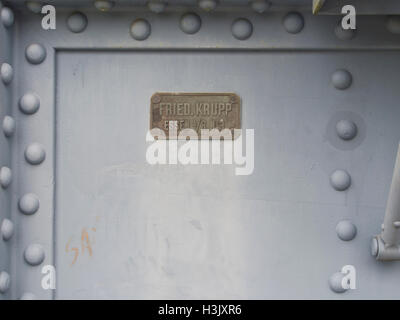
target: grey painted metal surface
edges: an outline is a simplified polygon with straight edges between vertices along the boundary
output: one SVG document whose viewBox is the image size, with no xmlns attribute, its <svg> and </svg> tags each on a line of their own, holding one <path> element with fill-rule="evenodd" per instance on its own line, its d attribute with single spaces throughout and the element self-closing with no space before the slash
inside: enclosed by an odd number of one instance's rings
<svg viewBox="0 0 400 320">
<path fill-rule="evenodd" d="M 368 253 L 371 236 L 378 233 L 384 214 L 400 132 L 398 122 L 400 118 L 398 81 L 400 37 L 387 31 L 385 17 L 359 17 L 357 35 L 351 40 L 341 40 L 335 32 L 337 17 L 315 16 L 303 11 L 304 27 L 291 34 L 282 22 L 290 9 L 265 15 L 233 11 L 210 13 L 194 10 L 202 20 L 200 31 L 192 35 L 183 32 L 179 26 L 184 11 L 180 9 L 159 15 L 146 11 L 104 13 L 82 9 L 87 18 L 87 28 L 68 28 L 66 22 L 73 10 L 59 10 L 56 31 L 44 31 L 40 24 L 41 17 L 21 8 L 16 10 L 14 32 L 0 28 L 8 47 L 1 59 L 10 59 L 15 75 L 9 87 L 3 86 L 1 117 L 10 114 L 16 119 L 17 128 L 11 141 L 1 136 L 2 161 L 12 169 L 13 179 L 9 189 L 1 191 L 1 218 L 9 216 L 15 225 L 15 237 L 0 246 L 12 261 L 2 260 L 11 275 L 11 298 L 59 298 L 317 298 L 327 299 L 400 298 L 400 263 L 379 263 Z M 244 177 L 235 176 L 233 166 L 149 166 L 145 159 L 150 97 L 156 92 L 235 92 L 242 97 L 242 127 L 255 129 L 255 169 L 252 175 Z M 331 291 L 327 282 L 331 276 L 349 263 L 357 268 L 357 289 L 338 294 Z M 57 291 L 43 290 L 41 286 L 41 265 L 55 264 L 57 272 Z M 232 35 L 232 22 L 245 17 L 252 25 L 252 34 L 240 41 Z M 137 19 L 145 19 L 151 27 L 146 39 L 139 41 L 132 38 L 130 26 Z"/>
</svg>

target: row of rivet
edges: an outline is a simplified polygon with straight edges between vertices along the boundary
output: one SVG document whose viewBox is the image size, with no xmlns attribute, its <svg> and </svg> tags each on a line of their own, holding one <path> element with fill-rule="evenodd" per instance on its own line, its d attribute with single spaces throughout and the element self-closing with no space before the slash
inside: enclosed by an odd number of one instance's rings
<svg viewBox="0 0 400 320">
<path fill-rule="evenodd" d="M 238 18 L 232 23 L 231 30 L 233 36 L 239 40 L 246 40 L 250 38 L 253 32 L 253 25 L 247 18 Z M 192 35 L 196 33 L 200 30 L 202 22 L 200 16 L 194 13 L 186 13 L 181 17 L 180 24 L 180 28 L 184 33 Z M 290 12 L 283 18 L 283 25 L 287 33 L 296 34 L 302 31 L 304 27 L 304 19 L 302 15 L 296 12 Z M 147 20 L 140 18 L 131 23 L 130 34 L 135 40 L 142 41 L 147 39 L 151 33 L 151 25 Z M 76 33 L 80 33 L 84 31 L 88 24 L 88 19 L 83 13 L 75 12 L 68 17 L 67 26 L 70 31 Z M 335 33 L 338 38 L 342 40 L 351 40 L 355 35 L 355 30 L 345 30 L 338 24 L 335 29 Z M 396 32 L 395 23 L 396 20 L 400 24 L 400 18 L 396 17 L 390 17 L 389 20 L 390 21 L 388 29 L 393 33 L 400 33 L 400 25 L 398 32 Z"/>
<path fill-rule="evenodd" d="M 25 248 L 23 256 L 26 262 L 32 266 L 41 264 L 45 259 L 44 248 L 39 244 L 32 243 Z M 40 104 L 40 99 L 36 94 L 29 92 L 19 100 L 19 108 L 24 114 L 31 115 L 38 111 Z M 31 143 L 25 150 L 24 156 L 27 162 L 33 165 L 39 164 L 45 160 L 45 154 L 44 147 L 37 143 Z M 34 214 L 39 208 L 39 200 L 37 196 L 31 193 L 28 193 L 21 197 L 18 203 L 19 210 L 26 215 Z M 46 50 L 41 44 L 32 44 L 26 48 L 26 59 L 32 64 L 39 64 L 45 60 L 46 56 Z M 12 221 L 8 219 L 4 219 L 1 224 L 0 229 L 1 238 L 6 241 L 10 240 L 14 233 L 14 225 Z M 11 138 L 15 131 L 16 127 L 15 120 L 10 116 L 5 116 L 2 123 L 2 127 L 5 137 Z M 3 63 L 0 68 L 0 75 L 4 85 L 9 85 L 13 79 L 13 69 L 11 65 L 7 63 Z M 7 188 L 12 182 L 12 173 L 10 168 L 6 167 L 0 167 L 0 184 L 3 189 Z M 0 12 L 0 17 L 3 24 L 7 29 L 12 26 L 14 22 L 14 15 L 11 9 L 3 7 Z M 6 293 L 10 286 L 10 275 L 4 271 L 0 273 L 0 293 Z M 30 293 L 24 293 L 20 299 L 35 299 L 34 295 Z"/>
<path fill-rule="evenodd" d="M 38 112 L 40 108 L 40 98 L 35 92 L 26 92 L 20 99 L 18 104 L 21 112 L 26 115 L 32 115 Z M 26 147 L 24 153 L 25 160 L 31 165 L 39 165 L 45 160 L 46 154 L 44 146 L 37 142 L 33 142 Z M 34 266 L 40 265 L 45 260 L 45 253 L 44 248 L 41 244 L 33 243 L 27 246 L 24 251 L 24 259 L 29 265 Z M 26 193 L 18 200 L 18 207 L 21 213 L 28 216 L 36 213 L 40 207 L 39 197 L 33 193 Z M 34 65 L 40 64 L 46 59 L 47 55 L 46 49 L 42 44 L 34 43 L 26 47 L 25 52 L 25 57 L 28 62 Z M 28 300 L 35 299 L 35 295 L 31 293 L 25 293 L 21 296 L 21 300 Z M 39 10 L 40 7 L 31 2 L 30 5 L 31 9 Z"/>
<path fill-rule="evenodd" d="M 267 0 L 250 0 L 249 4 L 254 11 L 261 14 L 267 12 L 271 6 L 271 2 Z M 149 10 L 158 14 L 164 12 L 168 2 L 165 0 L 149 0 L 147 3 Z M 389 31 L 396 34 L 400 34 L 400 17 L 396 16 L 389 16 L 386 22 L 386 26 Z M 115 2 L 110 0 L 95 0 L 94 5 L 99 11 L 105 12 L 109 11 L 115 6 Z M 339 26 L 334 30 L 339 39 L 346 40 L 352 39 L 355 35 L 355 31 L 351 29 L 345 30 Z M 209 12 L 215 9 L 218 4 L 218 0 L 199 0 L 198 3 L 199 7 L 205 11 Z M 35 13 L 40 13 L 42 4 L 37 1 L 27 1 L 26 5 L 29 10 Z M 8 17 L 9 13 L 5 13 L 6 20 L 11 20 Z"/>
<path fill-rule="evenodd" d="M 338 137 L 344 141 L 349 141 L 353 139 L 357 136 L 358 130 L 357 126 L 353 121 L 346 119 L 341 119 L 336 124 L 336 133 Z M 333 172 L 330 177 L 330 185 L 337 191 L 346 191 L 351 185 L 351 176 L 346 170 L 338 169 Z M 346 219 L 338 222 L 336 226 L 336 233 L 339 239 L 343 241 L 350 241 L 354 239 L 357 233 L 357 229 L 352 221 Z M 351 73 L 341 68 L 333 73 L 331 80 L 334 87 L 339 90 L 346 90 L 352 85 L 353 79 Z M 329 286 L 334 293 L 342 293 L 346 291 L 342 285 L 342 280 L 345 275 L 341 272 L 335 272 L 329 279 Z M 354 36 L 347 35 L 347 40 L 351 39 Z M 345 31 L 343 34 L 346 35 Z"/>
<path fill-rule="evenodd" d="M 4 242 L 10 240 L 14 233 L 14 225 L 12 221 L 6 218 L 1 222 L 0 231 L 1 237 Z M 7 86 L 12 82 L 13 76 L 13 69 L 11 65 L 7 63 L 2 63 L 0 70 L 0 76 L 3 84 Z M 4 27 L 9 28 L 14 24 L 14 15 L 12 10 L 7 7 L 2 7 L 0 13 L 0 18 Z M 4 166 L 0 168 L 0 186 L 4 189 L 8 188 L 12 180 L 12 173 L 10 168 Z M 7 115 L 3 120 L 2 127 L 4 135 L 8 138 L 11 137 L 15 129 L 15 122 L 13 118 Z M 8 272 L 4 271 L 0 271 L 0 293 L 4 294 L 9 290 L 11 282 L 11 278 Z"/>
<path fill-rule="evenodd" d="M 233 23 L 231 27 L 232 35 L 239 40 L 246 40 L 253 34 L 253 25 L 248 19 L 242 18 L 238 18 Z M 191 34 L 195 34 L 200 30 L 202 22 L 200 16 L 194 13 L 186 13 L 181 17 L 180 24 L 180 28 L 184 33 Z M 147 20 L 140 18 L 133 22 L 130 28 L 130 34 L 135 40 L 142 41 L 148 38 L 151 33 L 151 25 Z M 283 21 L 283 24 L 287 32 L 294 34 L 298 33 L 304 28 L 304 19 L 302 15 L 298 13 L 292 12 L 286 15 Z M 68 17 L 67 22 L 67 26 L 70 31 L 76 33 L 81 33 L 86 29 L 88 22 L 87 16 L 80 12 L 75 12 Z M 39 48 L 35 48 L 31 54 L 38 58 L 33 60 L 40 60 L 45 58 L 43 50 L 39 50 Z"/>
<path fill-rule="evenodd" d="M 249 3 L 253 10 L 259 13 L 265 13 L 270 7 L 272 2 L 265 0 L 250 0 Z M 386 23 L 386 27 L 391 33 L 400 34 L 400 16 L 388 16 Z M 147 2 L 149 10 L 155 13 L 162 13 L 165 9 L 167 5 L 167 1 L 163 0 L 151 0 Z M 335 28 L 335 33 L 339 39 L 345 40 L 349 40 L 353 38 L 356 32 L 351 29 L 345 30 L 339 25 Z M 93 5 L 99 10 L 103 12 L 110 11 L 115 5 L 115 1 L 105 0 L 96 0 Z M 14 21 L 14 16 L 12 12 L 9 8 L 4 8 L 4 12 L 1 12 L 1 19 L 4 25 L 8 27 L 12 25 Z M 213 10 L 217 7 L 218 1 L 214 0 L 199 0 L 198 3 L 199 7 L 208 12 Z M 40 13 L 43 3 L 36 1 L 26 1 L 26 5 L 29 10 L 35 13 Z M 300 21 L 298 18 L 289 18 L 286 22 L 288 27 L 298 28 Z"/>
<path fill-rule="evenodd" d="M 147 6 L 149 9 L 151 11 L 158 14 L 164 12 L 168 4 L 168 2 L 164 0 L 151 0 L 147 2 Z M 269 9 L 271 5 L 270 1 L 264 0 L 250 0 L 250 5 L 253 9 L 255 11 L 259 13 L 264 13 Z M 115 5 L 115 1 L 105 0 L 96 0 L 93 5 L 99 10 L 103 12 L 110 11 Z M 198 4 L 201 9 L 208 12 L 213 10 L 217 7 L 218 3 L 216 0 L 199 0 Z M 26 5 L 29 10 L 35 13 L 40 13 L 42 4 L 36 1 L 27 1 Z"/>
</svg>

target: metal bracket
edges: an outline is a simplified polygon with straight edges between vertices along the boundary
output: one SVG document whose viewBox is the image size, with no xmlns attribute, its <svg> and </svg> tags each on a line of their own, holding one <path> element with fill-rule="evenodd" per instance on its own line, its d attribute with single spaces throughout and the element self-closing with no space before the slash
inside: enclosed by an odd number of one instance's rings
<svg viewBox="0 0 400 320">
<path fill-rule="evenodd" d="M 376 257 L 376 259 L 381 261 L 400 260 L 400 234 L 399 230 L 400 226 L 400 145 L 398 151 L 398 152 L 388 199 L 384 222 L 381 235 L 374 237 L 371 244 L 371 254 Z"/>
</svg>

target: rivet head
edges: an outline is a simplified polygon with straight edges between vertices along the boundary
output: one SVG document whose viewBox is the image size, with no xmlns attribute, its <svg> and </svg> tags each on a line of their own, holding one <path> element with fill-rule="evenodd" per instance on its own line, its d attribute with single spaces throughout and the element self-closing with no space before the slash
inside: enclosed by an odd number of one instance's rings
<svg viewBox="0 0 400 320">
<path fill-rule="evenodd" d="M 161 102 L 161 98 L 160 95 L 156 94 L 154 95 L 153 95 L 151 99 L 152 101 L 152 103 L 157 104 Z"/>
<path fill-rule="evenodd" d="M 332 75 L 332 83 L 335 88 L 340 90 L 344 90 L 350 87 L 352 83 L 352 76 L 350 72 L 346 70 L 342 69 L 338 70 L 336 70 Z"/>
<path fill-rule="evenodd" d="M 340 272 L 336 272 L 338 273 L 334 273 L 329 279 L 329 285 L 331 290 L 336 293 L 342 293 L 346 291 L 347 291 L 344 287 L 343 289 L 342 281 L 344 277 L 344 274 Z"/>
<path fill-rule="evenodd" d="M 37 143 L 32 143 L 25 149 L 25 153 L 24 153 L 26 161 L 31 164 L 33 165 L 37 165 L 41 163 L 45 160 L 46 154 L 44 147 L 41 144 Z"/>
<path fill-rule="evenodd" d="M 388 30 L 390 32 L 394 34 L 400 34 L 400 16 L 389 16 L 387 19 L 386 23 L 386 27 Z"/>
<path fill-rule="evenodd" d="M 40 206 L 40 202 L 38 197 L 34 194 L 33 193 L 29 193 L 24 195 L 19 199 L 19 204 L 18 202 L 19 209 L 23 214 L 27 215 L 31 215 L 37 212 Z"/>
<path fill-rule="evenodd" d="M 343 26 L 342 28 L 341 23 L 339 23 L 335 28 L 334 32 L 335 32 L 336 37 L 341 40 L 350 40 L 354 38 L 356 34 L 356 29 L 343 29 Z"/>
<path fill-rule="evenodd" d="M 39 110 L 40 106 L 40 100 L 38 96 L 34 93 L 30 92 L 28 92 L 20 98 L 19 103 L 20 110 L 25 114 L 30 115 L 34 114 L 35 113 Z"/>
<path fill-rule="evenodd" d="M 24 292 L 26 293 L 23 293 L 20 299 L 21 300 L 36 300 L 36 296 L 33 294 L 28 292 Z"/>
<path fill-rule="evenodd" d="M 249 38 L 252 34 L 253 30 L 253 27 L 250 21 L 244 18 L 239 18 L 234 21 L 231 28 L 232 33 L 235 38 L 239 40 L 245 40 Z"/>
<path fill-rule="evenodd" d="M 341 139 L 346 140 L 352 140 L 357 134 L 358 129 L 357 128 L 356 124 L 352 121 L 348 120 L 341 120 L 337 122 L 336 126 L 336 130 L 337 134 Z"/>
<path fill-rule="evenodd" d="M 357 229 L 355 225 L 349 220 L 340 220 L 336 226 L 336 232 L 339 238 L 344 241 L 349 241 L 354 239 L 357 233 Z"/>
<path fill-rule="evenodd" d="M 12 172 L 10 168 L 6 167 L 1 167 L 0 170 L 0 183 L 1 187 L 5 189 L 11 184 L 12 178 Z"/>
<path fill-rule="evenodd" d="M 193 13 L 185 13 L 181 18 L 180 23 L 180 27 L 182 31 L 188 34 L 193 34 L 197 33 L 200 30 L 201 26 L 201 19 L 197 14 Z"/>
<path fill-rule="evenodd" d="M 40 264 L 44 261 L 45 257 L 44 249 L 42 245 L 38 244 L 31 244 L 29 245 L 28 245 L 24 252 L 24 258 L 27 263 L 33 266 L 39 265 Z"/>
<path fill-rule="evenodd" d="M 46 50 L 43 45 L 35 43 L 28 46 L 27 47 L 25 53 L 26 59 L 32 64 L 39 64 L 43 62 L 46 58 L 47 55 Z"/>
<path fill-rule="evenodd" d="M 86 28 L 88 24 L 88 21 L 87 16 L 80 12 L 74 12 L 68 17 L 67 22 L 67 27 L 71 32 L 75 33 L 79 33 L 83 32 Z"/>
<path fill-rule="evenodd" d="M 0 73 L 3 83 L 7 85 L 10 84 L 13 78 L 13 69 L 11 65 L 7 63 L 3 63 L 1 66 L 0 71 Z"/>
<path fill-rule="evenodd" d="M 8 28 L 12 26 L 14 23 L 14 15 L 13 11 L 9 8 L 7 7 L 3 7 L 0 12 L 0 14 L 1 20 L 4 26 Z"/>
<path fill-rule="evenodd" d="M 7 272 L 3 271 L 1 272 L 0 273 L 0 293 L 4 294 L 5 293 L 9 290 L 10 286 L 11 279 L 9 274 Z"/>
<path fill-rule="evenodd" d="M 151 0 L 148 2 L 148 6 L 149 10 L 153 12 L 158 14 L 163 12 L 165 9 L 167 5 L 165 1 L 159 0 Z"/>
<path fill-rule="evenodd" d="M 113 8 L 115 4 L 114 1 L 104 0 L 96 0 L 94 3 L 95 8 L 103 12 L 105 12 L 109 11 Z"/>
<path fill-rule="evenodd" d="M 396 228 L 400 228 L 400 221 L 394 221 L 393 224 L 394 227 Z"/>
<path fill-rule="evenodd" d="M 7 241 L 11 239 L 14 233 L 14 225 L 12 221 L 8 219 L 4 219 L 2 222 L 0 229 L 1 234 L 4 241 Z"/>
<path fill-rule="evenodd" d="M 2 127 L 4 135 L 9 138 L 10 137 L 14 134 L 16 126 L 15 120 L 11 117 L 9 116 L 5 116 L 3 120 Z"/>
<path fill-rule="evenodd" d="M 332 174 L 330 178 L 330 182 L 333 188 L 338 191 L 344 191 L 348 189 L 350 187 L 351 183 L 351 178 L 349 174 L 344 170 L 337 170 L 332 173 Z"/>
<path fill-rule="evenodd" d="M 143 19 L 136 19 L 132 24 L 130 28 L 130 31 L 131 35 L 135 40 L 142 41 L 146 39 L 150 36 L 151 32 L 151 26 L 149 22 L 147 20 Z"/>
<path fill-rule="evenodd" d="M 34 13 L 39 14 L 37 13 L 41 13 L 42 5 L 42 4 L 36 1 L 26 1 L 26 3 L 25 4 L 28 9 L 29 10 Z"/>
<path fill-rule="evenodd" d="M 199 0 L 199 2 L 198 3 L 200 8 L 206 11 L 210 11 L 214 10 L 217 6 L 217 1 L 215 0 Z"/>
<path fill-rule="evenodd" d="M 295 12 L 290 12 L 284 17 L 283 21 L 283 25 L 287 32 L 294 34 L 301 32 L 304 27 L 304 20 L 303 16 L 299 13 Z"/>
<path fill-rule="evenodd" d="M 269 1 L 265 0 L 254 0 L 252 1 L 251 2 L 251 6 L 254 11 L 261 14 L 269 10 L 271 4 Z"/>
</svg>

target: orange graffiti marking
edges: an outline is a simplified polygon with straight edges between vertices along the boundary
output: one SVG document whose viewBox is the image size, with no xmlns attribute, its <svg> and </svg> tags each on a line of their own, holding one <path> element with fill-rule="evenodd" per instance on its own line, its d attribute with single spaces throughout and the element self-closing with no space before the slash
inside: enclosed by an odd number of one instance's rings
<svg viewBox="0 0 400 320">
<path fill-rule="evenodd" d="M 80 253 L 83 255 L 85 251 L 86 248 L 90 257 L 91 255 L 92 257 L 93 251 L 92 246 L 94 243 L 93 239 L 91 242 L 88 231 L 84 228 L 83 227 L 81 234 L 80 245 L 81 243 L 81 249 L 80 251 L 78 247 L 74 247 L 70 248 L 70 244 L 72 240 L 72 237 L 67 243 L 65 249 L 67 253 L 72 251 L 73 253 L 74 251 L 74 256 L 72 261 L 70 266 L 74 265 L 77 260 Z M 91 231 L 96 232 L 96 228 L 93 227 L 92 229 L 91 227 Z"/>
<path fill-rule="evenodd" d="M 84 228 L 82 229 L 81 240 L 82 250 L 82 254 L 84 253 L 85 247 L 87 248 L 90 256 L 92 256 L 92 249 L 90 241 L 88 231 L 87 233 L 86 228 Z M 86 242 L 86 246 L 85 244 Z"/>
</svg>

